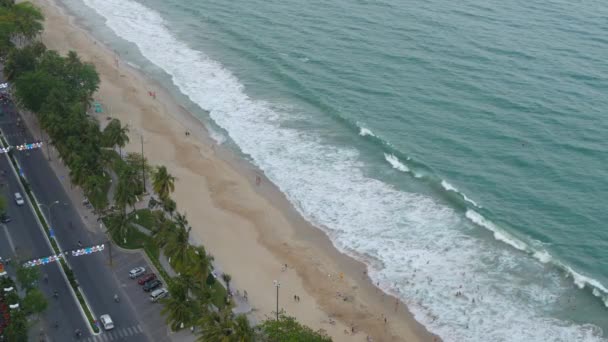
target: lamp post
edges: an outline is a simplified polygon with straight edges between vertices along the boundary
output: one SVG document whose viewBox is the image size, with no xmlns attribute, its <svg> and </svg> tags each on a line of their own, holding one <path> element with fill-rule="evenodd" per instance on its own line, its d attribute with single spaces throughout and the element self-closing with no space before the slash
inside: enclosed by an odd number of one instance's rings
<svg viewBox="0 0 608 342">
<path fill-rule="evenodd" d="M 273 282 L 276 289 L 276 319 L 278 322 L 279 318 L 279 293 L 280 283 L 278 280 L 274 280 Z"/>
<path fill-rule="evenodd" d="M 142 174 L 143 186 L 143 192 L 145 195 L 146 191 L 146 186 L 145 167 L 144 147 L 144 143 L 143 134 L 139 130 L 135 130 L 138 135 L 140 135 L 141 152 L 142 160 L 141 170 Z M 131 123 L 127 126 L 130 127 L 134 127 Z"/>
<path fill-rule="evenodd" d="M 145 173 L 145 159 L 144 154 L 143 139 L 143 135 L 140 135 L 141 147 L 142 162 L 142 166 L 143 192 L 145 195 L 146 191 L 146 187 L 145 182 L 146 184 Z"/>
<path fill-rule="evenodd" d="M 55 201 L 49 205 L 43 204 L 45 203 L 40 203 L 40 206 L 44 206 L 47 208 L 49 224 L 49 229 L 52 230 L 53 224 L 52 226 L 52 221 L 51 208 L 55 205 L 61 203 L 57 200 Z"/>
<path fill-rule="evenodd" d="M 49 222 L 49 233 L 52 235 L 50 236 L 56 240 L 54 241 L 58 240 L 54 237 L 56 236 L 53 234 L 53 217 L 51 214 L 51 209 L 55 204 L 59 204 L 59 201 L 56 201 L 52 203 L 48 205 L 47 205 L 43 203 L 40 203 L 40 206 L 45 206 L 47 210 Z"/>
</svg>

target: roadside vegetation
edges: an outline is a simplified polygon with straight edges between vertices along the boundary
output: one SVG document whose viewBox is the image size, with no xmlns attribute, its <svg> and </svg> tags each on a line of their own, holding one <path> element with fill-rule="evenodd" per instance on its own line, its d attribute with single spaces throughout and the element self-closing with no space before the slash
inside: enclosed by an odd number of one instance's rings
<svg viewBox="0 0 608 342">
<path fill-rule="evenodd" d="M 93 94 L 98 90 L 100 79 L 93 65 L 82 61 L 73 50 L 64 56 L 46 48 L 37 38 L 42 30 L 43 15 L 27 1 L 17 4 L 10 0 L 0 0 L 0 58 L 4 67 L 4 72 L 11 84 L 12 95 L 20 107 L 34 113 L 62 160 L 69 169 L 72 184 L 81 188 L 98 214 L 102 216 L 109 235 L 116 244 L 124 248 L 145 250 L 167 284 L 171 296 L 162 300 L 162 313 L 173 330 L 192 328 L 198 333 L 200 341 L 244 342 L 253 341 L 332 341 L 322 332 L 316 332 L 300 324 L 292 317 L 280 315 L 278 320 L 270 319 L 253 328 L 245 316 L 232 314 L 231 294 L 212 274 L 212 258 L 203 247 L 190 245 L 189 240 L 191 228 L 184 212 L 180 213 L 171 195 L 175 188 L 176 178 L 162 165 L 151 167 L 143 155 L 136 153 L 123 154 L 122 148 L 129 142 L 129 128 L 116 119 L 111 119 L 103 130 L 97 120 L 89 113 L 93 100 Z M 34 287 L 24 304 L 29 312 L 35 313 L 46 308 Z M 171 278 L 160 262 L 161 255 L 165 256 L 171 268 L 178 275 Z M 148 209 L 136 210 L 136 205 L 144 199 L 149 199 Z M 146 194 L 147 181 L 151 186 L 156 198 Z M 26 285 L 32 275 L 22 270 Z M 223 279 L 229 289 L 230 275 L 223 275 Z M 111 189 L 113 196 L 108 198 Z"/>
</svg>

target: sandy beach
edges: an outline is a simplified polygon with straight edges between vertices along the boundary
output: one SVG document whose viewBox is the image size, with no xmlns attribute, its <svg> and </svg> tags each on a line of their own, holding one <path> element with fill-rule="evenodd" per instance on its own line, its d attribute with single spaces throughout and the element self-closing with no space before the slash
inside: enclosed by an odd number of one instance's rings
<svg viewBox="0 0 608 342">
<path fill-rule="evenodd" d="M 95 99 L 111 110 L 99 118 L 101 122 L 109 116 L 118 118 L 130 127 L 130 144 L 124 149 L 129 152 L 141 152 L 140 139 L 143 139 L 146 157 L 152 165 L 165 165 L 177 179 L 174 197 L 179 211 L 185 213 L 193 228 L 191 237 L 194 244 L 203 244 L 223 270 L 233 276 L 232 288 L 247 292 L 257 320 L 262 320 L 274 310 L 276 305 L 274 280 L 281 281 L 279 307 L 313 329 L 324 329 L 336 341 L 365 341 L 368 335 L 376 341 L 432 341 L 437 338 L 415 321 L 404 304 L 378 290 L 366 276 L 365 265 L 337 251 L 323 232 L 306 222 L 280 192 L 253 166 L 240 159 L 231 151 L 215 144 L 200 121 L 191 115 L 158 84 L 124 63 L 108 48 L 98 42 L 51 0 L 31 1 L 42 9 L 46 18 L 42 40 L 48 48 L 64 54 L 71 50 L 77 51 L 82 60 L 93 63 L 100 74 L 101 84 Z M 298 303 L 293 300 L 294 294 L 302 298 Z M 256 184 L 257 174 L 261 177 L 260 185 Z"/>
</svg>

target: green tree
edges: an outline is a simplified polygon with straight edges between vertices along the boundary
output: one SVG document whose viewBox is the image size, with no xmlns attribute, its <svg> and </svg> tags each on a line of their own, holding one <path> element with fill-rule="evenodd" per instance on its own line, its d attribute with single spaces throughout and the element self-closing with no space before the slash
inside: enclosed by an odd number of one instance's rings
<svg viewBox="0 0 608 342">
<path fill-rule="evenodd" d="M 0 0 L 0 7 L 9 8 L 13 6 L 15 4 L 15 0 Z"/>
<path fill-rule="evenodd" d="M 162 200 L 162 202 L 163 210 L 169 214 L 171 216 L 172 216 L 176 209 L 176 203 L 173 199 L 169 198 L 166 198 Z"/>
<path fill-rule="evenodd" d="M 37 42 L 20 49 L 13 49 L 9 50 L 6 58 L 6 62 L 4 66 L 4 72 L 8 80 L 13 81 L 19 76 L 26 72 L 35 70 L 38 58 L 46 52 L 46 48 L 41 42 Z M 12 25 L 4 21 L 0 21 L 0 22 L 4 22 L 4 26 Z M 11 30 L 11 28 L 6 28 L 6 30 Z"/>
<path fill-rule="evenodd" d="M 151 169 L 146 158 L 142 154 L 138 153 L 131 152 L 126 155 L 125 161 L 125 165 L 133 170 L 133 174 L 136 184 L 137 194 L 143 194 L 143 190 L 144 188 L 143 183 L 146 177 L 150 172 Z"/>
<path fill-rule="evenodd" d="M 160 166 L 155 169 L 152 176 L 153 186 L 154 190 L 162 200 L 168 198 L 170 194 L 174 191 L 174 183 L 176 178 L 169 173 L 168 172 L 165 166 Z"/>
<path fill-rule="evenodd" d="M 124 243 L 129 229 L 131 229 L 131 224 L 127 216 L 123 211 L 121 213 L 110 215 L 107 220 L 107 228 L 114 240 L 120 243 Z"/>
<path fill-rule="evenodd" d="M 247 319 L 244 315 L 239 315 L 235 319 L 229 309 L 218 312 L 212 312 L 204 316 L 199 320 L 198 324 L 200 328 L 198 341 L 217 342 L 253 342 L 255 337 L 255 332 L 251 327 Z"/>
<path fill-rule="evenodd" d="M 190 255 L 188 258 L 188 263 L 185 268 L 187 273 L 193 278 L 195 282 L 199 284 L 203 284 L 207 278 L 210 272 L 211 261 L 205 251 L 204 247 L 200 246 L 192 247 L 190 250 Z"/>
<path fill-rule="evenodd" d="M 172 221 L 167 220 L 164 216 L 159 216 L 158 229 L 154 232 L 153 239 L 155 245 L 162 249 L 166 244 L 169 239 L 175 232 L 176 227 Z"/>
<path fill-rule="evenodd" d="M 228 290 L 230 290 L 230 283 L 232 279 L 231 275 L 226 273 L 223 273 L 222 276 L 222 278 L 226 284 L 227 291 Z"/>
<path fill-rule="evenodd" d="M 46 72 L 41 70 L 31 71 L 26 72 L 17 78 L 15 82 L 15 94 L 18 101 L 21 104 L 26 108 L 34 112 L 40 111 L 47 97 L 57 82 L 57 80 Z"/>
<path fill-rule="evenodd" d="M 3 335 L 6 341 L 26 342 L 28 339 L 27 333 L 28 331 L 27 319 L 24 312 L 20 310 L 15 310 L 11 312 L 11 320 L 9 325 L 4 329 Z"/>
<path fill-rule="evenodd" d="M 17 280 L 22 288 L 23 288 L 27 291 L 36 287 L 38 281 L 40 277 L 40 272 L 38 268 L 34 267 L 29 267 L 19 266 L 16 272 Z"/>
<path fill-rule="evenodd" d="M 198 341 L 217 342 L 230 342 L 234 341 L 231 337 L 233 330 L 233 323 L 231 315 L 228 309 L 220 312 L 210 312 L 209 314 L 205 315 L 199 320 L 198 325 L 200 328 Z"/>
<path fill-rule="evenodd" d="M 255 339 L 255 331 L 251 326 L 246 316 L 242 314 L 238 314 L 234 319 L 233 326 L 233 331 L 234 341 L 241 342 L 253 342 Z"/>
<path fill-rule="evenodd" d="M 183 226 L 179 226 L 175 229 L 174 233 L 169 236 L 164 248 L 164 253 L 169 259 L 170 264 L 178 273 L 187 272 L 187 269 L 189 258 L 192 254 L 192 248 L 189 243 L 189 235 L 190 229 L 184 228 Z"/>
<path fill-rule="evenodd" d="M 85 179 L 83 187 L 85 191 L 85 194 L 92 204 L 96 209 L 101 210 L 105 209 L 108 205 L 107 189 L 108 180 L 106 175 L 89 174 Z"/>
<path fill-rule="evenodd" d="M 188 226 L 188 221 L 185 214 L 176 213 L 175 218 L 175 222 L 178 227 L 187 228 Z"/>
<path fill-rule="evenodd" d="M 114 201 L 121 209 L 126 215 L 126 210 L 127 206 L 133 207 L 137 199 L 137 178 L 136 171 L 132 169 L 127 167 L 122 170 L 119 175 L 119 178 L 114 195 Z"/>
<path fill-rule="evenodd" d="M 39 314 L 46 310 L 48 306 L 47 300 L 43 293 L 39 289 L 36 288 L 29 290 L 23 300 L 23 309 L 26 313 L 31 314 Z"/>
<path fill-rule="evenodd" d="M 129 130 L 127 126 L 122 126 L 120 120 L 116 119 L 112 119 L 108 125 L 105 128 L 103 132 L 103 143 L 105 147 L 112 147 L 119 146 L 119 154 L 122 155 L 121 150 L 129 141 L 129 137 L 128 134 Z"/>
<path fill-rule="evenodd" d="M 10 7 L 14 17 L 13 19 L 15 24 L 15 35 L 22 43 L 26 40 L 30 40 L 32 39 L 42 32 L 43 28 L 42 22 L 44 18 L 40 10 L 28 2 L 22 2 Z"/>
<path fill-rule="evenodd" d="M 266 319 L 259 327 L 261 331 L 261 340 L 267 342 L 332 342 L 331 338 L 321 331 L 314 331 L 310 328 L 301 324 L 295 320 L 295 318 L 284 315 L 280 315 L 278 321 L 274 319 Z"/>
<path fill-rule="evenodd" d="M 70 169 L 69 173 L 71 181 L 75 184 L 80 185 L 84 184 L 87 179 L 91 173 L 90 169 L 89 169 L 87 164 L 83 157 L 80 154 L 74 153 L 67 159 L 67 163 Z"/>
<path fill-rule="evenodd" d="M 192 280 L 189 278 L 182 275 L 174 278 L 168 285 L 171 296 L 163 299 L 161 301 L 164 305 L 161 314 L 166 317 L 166 321 L 174 332 L 178 330 L 183 326 L 192 326 L 196 318 L 200 312 L 198 306 L 200 303 L 190 298 L 190 288 L 192 285 Z"/>
</svg>

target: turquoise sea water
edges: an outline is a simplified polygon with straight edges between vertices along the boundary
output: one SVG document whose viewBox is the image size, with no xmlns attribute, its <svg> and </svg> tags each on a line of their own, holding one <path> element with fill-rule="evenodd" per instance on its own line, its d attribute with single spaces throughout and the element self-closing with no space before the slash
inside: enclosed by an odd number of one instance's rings
<svg viewBox="0 0 608 342">
<path fill-rule="evenodd" d="M 606 204 L 608 197 L 608 60 L 608 6 L 604 2 L 440 0 L 419 1 L 273 0 L 62 0 L 72 12 L 86 20 L 82 22 L 129 61 L 165 84 L 212 128 L 219 142 L 232 146 L 259 167 L 277 184 L 305 217 L 324 229 L 338 248 L 364 259 L 370 267 L 370 275 L 384 290 L 402 296 L 418 320 L 447 341 L 601 341 L 608 325 L 608 212 Z"/>
</svg>

